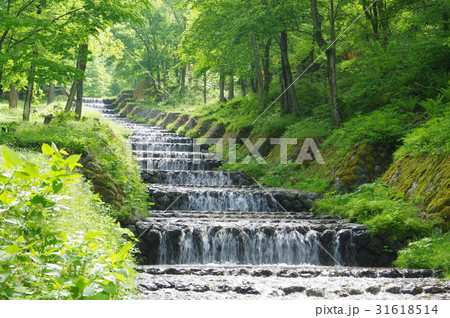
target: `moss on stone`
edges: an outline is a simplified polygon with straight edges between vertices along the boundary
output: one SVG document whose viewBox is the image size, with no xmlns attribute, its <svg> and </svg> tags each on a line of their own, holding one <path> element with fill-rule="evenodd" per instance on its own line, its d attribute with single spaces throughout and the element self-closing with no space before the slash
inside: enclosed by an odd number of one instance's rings
<svg viewBox="0 0 450 318">
<path fill-rule="evenodd" d="M 199 122 L 194 128 L 195 129 L 197 133 L 197 138 L 206 134 L 210 128 L 214 120 L 212 119 L 207 119 Z"/>
<path fill-rule="evenodd" d="M 335 188 L 341 192 L 347 192 L 362 184 L 372 182 L 386 170 L 391 161 L 393 151 L 393 147 L 388 145 L 374 145 L 367 143 L 363 143 L 353 150 L 347 153 L 343 159 L 337 164 L 337 169 L 335 175 Z"/>
<path fill-rule="evenodd" d="M 174 132 L 175 131 L 182 126 L 185 125 L 190 118 L 190 116 L 186 114 L 182 114 L 184 115 L 180 115 L 172 124 Z"/>
<path fill-rule="evenodd" d="M 413 157 L 407 156 L 397 160 L 385 174 L 382 179 L 398 191 L 405 193 L 407 197 L 420 197 L 424 198 L 427 211 L 441 217 L 444 228 L 448 229 L 450 224 L 449 217 L 450 195 L 450 155 L 443 156 L 429 155 L 430 156 Z"/>
<path fill-rule="evenodd" d="M 141 80 L 140 81 L 136 87 L 133 92 L 133 99 L 137 101 L 147 96 L 149 96 L 149 90 L 151 86 L 151 80 L 146 78 Z"/>
<path fill-rule="evenodd" d="M 179 113 L 167 113 L 165 117 L 159 122 L 158 121 L 158 126 L 165 128 L 170 124 L 174 122 L 181 114 Z"/>
<path fill-rule="evenodd" d="M 184 126 L 180 127 L 181 128 L 186 132 L 194 128 L 198 123 L 198 117 L 190 117 L 190 118 L 186 123 Z"/>
</svg>

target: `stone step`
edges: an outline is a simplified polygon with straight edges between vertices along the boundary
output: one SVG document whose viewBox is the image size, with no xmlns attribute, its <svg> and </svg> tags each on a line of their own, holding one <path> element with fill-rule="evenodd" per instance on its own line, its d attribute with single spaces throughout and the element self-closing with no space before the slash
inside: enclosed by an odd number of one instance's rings
<svg viewBox="0 0 450 318">
<path fill-rule="evenodd" d="M 171 132 L 165 132 L 153 131 L 149 129 L 145 130 L 134 130 L 134 135 L 132 136 L 139 137 L 139 136 L 146 137 L 180 137 L 176 134 Z"/>
<path fill-rule="evenodd" d="M 243 220 L 247 219 L 253 222 L 260 220 L 269 220 L 306 221 L 310 223 L 321 224 L 334 224 L 342 222 L 346 222 L 341 217 L 329 215 L 315 215 L 310 212 L 303 212 L 267 211 L 253 212 L 255 211 L 200 211 L 178 210 L 151 210 L 151 217 L 146 219 L 147 222 L 159 221 L 161 219 L 197 219 L 208 219 L 212 221 L 217 220 L 227 221 L 234 220 Z M 365 229 L 365 227 L 361 225 L 361 229 Z"/>
<path fill-rule="evenodd" d="M 167 151 L 172 152 L 176 151 L 187 152 L 198 151 L 198 149 L 194 149 L 194 147 L 192 144 L 180 143 L 163 143 L 157 142 L 149 144 L 150 143 L 140 142 L 135 142 L 131 143 L 132 146 L 132 150 L 156 151 Z"/>
<path fill-rule="evenodd" d="M 151 158 L 185 158 L 208 159 L 212 159 L 215 157 L 215 153 L 201 152 L 176 152 L 162 151 L 140 150 L 133 150 L 132 153 L 138 158 L 136 159 Z"/>
<path fill-rule="evenodd" d="M 169 208 L 175 210 L 182 210 L 225 211 L 231 210 L 238 211 L 304 211 L 308 210 L 312 207 L 313 203 L 319 196 L 317 193 L 277 188 L 261 188 L 256 186 L 224 187 L 182 186 L 165 185 L 155 184 L 147 184 L 147 190 L 149 193 L 149 201 L 155 203 L 155 209 L 164 210 Z"/>
<path fill-rule="evenodd" d="M 253 179 L 242 173 L 237 172 L 206 170 L 193 171 L 181 170 L 174 170 L 170 171 L 164 170 L 154 170 L 150 172 L 142 172 L 142 180 L 146 183 L 151 183 L 173 185 L 211 186 L 237 186 L 252 185 L 255 183 Z M 205 153 L 204 155 L 209 155 L 209 153 Z"/>
<path fill-rule="evenodd" d="M 179 137 L 175 135 L 173 137 L 171 136 L 152 136 L 148 135 L 146 136 L 138 135 L 134 135 L 129 138 L 130 142 L 149 143 L 156 143 L 154 142 L 163 143 L 167 143 L 188 144 L 193 144 L 193 139 L 191 138 Z"/>
<path fill-rule="evenodd" d="M 450 299 L 450 283 L 437 278 L 438 272 L 430 270 L 401 270 L 393 268 L 365 269 L 360 269 L 348 267 L 286 266 L 229 266 L 207 265 L 173 265 L 161 266 L 138 266 L 137 270 L 140 274 L 138 279 L 139 289 L 143 298 L 154 299 L 301 299 L 339 299 L 354 300 L 358 299 L 379 300 L 413 300 Z"/>
<path fill-rule="evenodd" d="M 217 169 L 223 162 L 218 160 L 212 159 L 202 159 L 180 158 L 137 158 L 136 161 L 143 171 L 151 171 L 155 169 L 162 170 L 208 170 Z"/>
</svg>

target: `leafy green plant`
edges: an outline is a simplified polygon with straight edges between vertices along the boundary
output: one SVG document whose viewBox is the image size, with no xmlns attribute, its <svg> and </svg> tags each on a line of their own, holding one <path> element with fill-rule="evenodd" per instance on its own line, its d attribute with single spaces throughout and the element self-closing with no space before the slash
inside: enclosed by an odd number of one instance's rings
<svg viewBox="0 0 450 318">
<path fill-rule="evenodd" d="M 410 155 L 415 157 L 423 155 L 445 155 L 450 153 L 450 111 L 448 111 L 441 117 L 433 118 L 407 135 L 403 140 L 403 145 L 398 149 L 394 155 L 396 159 L 406 155 Z"/>
<path fill-rule="evenodd" d="M 334 193 L 329 193 L 321 200 L 316 203 L 315 212 L 319 214 L 335 214 L 343 216 L 354 222 L 365 224 L 375 234 L 380 234 L 389 236 L 399 241 L 423 236 L 430 233 L 434 225 L 431 221 L 422 220 L 419 215 L 419 210 L 410 202 L 404 200 L 402 193 L 397 193 L 386 185 L 378 183 L 372 183 L 360 186 L 356 191 L 351 193 L 342 195 Z"/>
<path fill-rule="evenodd" d="M 377 110 L 367 115 L 357 117 L 346 122 L 343 127 L 333 131 L 332 135 L 322 145 L 326 148 L 339 146 L 338 154 L 344 154 L 362 144 L 366 142 L 371 143 L 376 143 L 395 144 L 413 128 L 408 122 L 406 114 L 400 114 L 392 110 Z"/>
<path fill-rule="evenodd" d="M 8 134 L 1 134 L 0 142 L 33 150 L 38 150 L 43 143 L 53 143 L 60 147 L 64 147 L 75 153 L 95 157 L 113 182 L 126 194 L 121 206 L 110 206 L 109 213 L 119 220 L 124 220 L 134 211 L 143 214 L 148 212 L 148 205 L 146 201 L 145 185 L 141 184 L 139 170 L 132 157 L 129 147 L 125 144 L 124 139 L 130 132 L 102 119 L 95 118 L 95 114 L 87 113 L 85 119 L 81 121 L 73 120 L 73 113 L 64 113 L 59 113 L 49 125 L 44 125 L 40 122 L 30 125 L 26 123 L 17 124 Z"/>
<path fill-rule="evenodd" d="M 410 242 L 407 247 L 399 251 L 399 258 L 394 262 L 395 266 L 406 268 L 429 268 L 437 270 L 443 270 L 448 279 L 450 276 L 450 257 L 449 253 L 450 249 L 450 234 L 448 233 L 434 233 L 433 235 L 414 242 Z"/>
<path fill-rule="evenodd" d="M 444 102 L 444 96 L 440 94 L 435 98 L 430 98 L 426 100 L 421 102 L 420 105 L 425 108 L 428 114 L 429 115 L 433 117 L 438 115 L 442 113 L 443 111 L 447 106 Z"/>
<path fill-rule="evenodd" d="M 0 299 L 111 299 L 129 297 L 133 292 L 133 264 L 129 254 L 134 245 L 130 242 L 125 243 L 121 235 L 129 232 L 122 230 L 103 214 L 91 193 L 87 190 L 86 185 L 82 186 L 80 176 L 72 172 L 79 164 L 80 155 L 70 155 L 63 149 L 59 149 L 54 145 L 42 144 L 42 152 L 45 156 L 35 156 L 30 159 L 5 146 L 2 147 L 3 166 L 0 178 L 0 272 Z M 78 199 L 72 199 L 69 194 L 73 195 Z"/>
</svg>

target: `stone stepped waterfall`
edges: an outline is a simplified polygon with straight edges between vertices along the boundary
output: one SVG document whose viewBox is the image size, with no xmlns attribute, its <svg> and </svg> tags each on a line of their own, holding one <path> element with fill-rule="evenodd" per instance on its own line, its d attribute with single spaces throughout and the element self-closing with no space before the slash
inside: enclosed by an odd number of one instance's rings
<svg viewBox="0 0 450 318">
<path fill-rule="evenodd" d="M 344 266 L 386 266 L 392 259 L 392 254 L 383 251 L 383 242 L 374 240 L 364 226 L 350 223 L 335 216 L 317 216 L 308 212 L 318 195 L 314 193 L 258 186 L 253 179 L 241 173 L 216 170 L 222 162 L 187 138 L 158 127 L 136 123 L 115 114 L 114 110 L 100 99 L 84 99 L 86 106 L 98 109 L 105 117 L 125 126 L 134 133 L 129 139 L 131 149 L 142 172 L 143 181 L 147 183 L 150 202 L 154 202 L 150 217 L 133 223 L 128 226 L 140 239 L 139 247 L 140 251 L 139 281 L 142 297 L 154 299 L 216 299 L 274 297 L 299 298 L 303 297 L 328 298 L 352 297 L 369 299 L 416 298 L 448 298 L 450 285 L 435 278 L 438 273 L 431 271 L 401 271 L 394 269 L 372 269 Z"/>
</svg>

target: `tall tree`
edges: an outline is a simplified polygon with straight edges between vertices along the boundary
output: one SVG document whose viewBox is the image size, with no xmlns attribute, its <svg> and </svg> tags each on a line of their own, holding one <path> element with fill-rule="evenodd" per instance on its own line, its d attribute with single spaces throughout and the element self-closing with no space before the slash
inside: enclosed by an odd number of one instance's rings
<svg viewBox="0 0 450 318">
<path fill-rule="evenodd" d="M 331 108 L 332 112 L 334 125 L 339 127 L 342 123 L 342 117 L 338 106 L 338 102 L 337 98 L 338 94 L 336 67 L 336 49 L 334 44 L 326 52 L 328 71 L 328 77 L 330 89 Z M 317 0 L 311 0 L 311 10 L 314 29 L 314 37 L 320 48 L 327 49 L 327 43 L 324 38 L 322 28 L 322 16 L 318 13 Z M 335 25 L 334 2 L 333 0 L 329 0 L 331 10 L 329 18 L 330 20 L 330 40 L 332 44 L 336 40 L 335 31 Z"/>
</svg>

